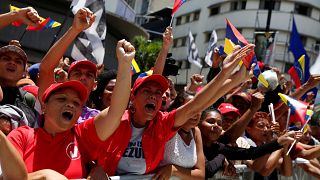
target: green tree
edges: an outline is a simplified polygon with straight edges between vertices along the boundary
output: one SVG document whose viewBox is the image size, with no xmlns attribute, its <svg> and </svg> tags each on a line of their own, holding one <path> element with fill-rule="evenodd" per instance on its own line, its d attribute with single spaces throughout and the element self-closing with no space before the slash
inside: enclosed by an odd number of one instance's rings
<svg viewBox="0 0 320 180">
<path fill-rule="evenodd" d="M 155 61 L 162 46 L 162 41 L 158 40 L 150 41 L 141 36 L 137 36 L 133 38 L 133 43 L 135 47 L 136 51 L 135 59 L 140 68 L 140 69 L 142 72 L 147 71 L 154 66 Z"/>
</svg>

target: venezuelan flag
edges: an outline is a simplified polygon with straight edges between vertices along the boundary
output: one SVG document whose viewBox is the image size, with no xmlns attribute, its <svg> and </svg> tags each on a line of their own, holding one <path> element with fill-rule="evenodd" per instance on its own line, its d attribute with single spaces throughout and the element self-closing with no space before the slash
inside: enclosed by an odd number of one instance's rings
<svg viewBox="0 0 320 180">
<path fill-rule="evenodd" d="M 250 44 L 248 42 L 243 36 L 232 24 L 228 19 L 225 20 L 227 21 L 226 34 L 224 47 L 224 51 L 227 55 L 231 53 L 236 45 L 241 45 L 239 46 L 243 47 L 248 44 Z M 245 68 L 250 69 L 252 63 L 255 63 L 254 71 L 253 73 L 256 78 L 266 87 L 268 88 L 269 86 L 268 82 L 266 81 L 264 77 L 261 73 L 261 71 L 257 63 L 257 60 L 254 51 L 251 51 L 242 61 L 242 63 L 247 67 Z"/>
<path fill-rule="evenodd" d="M 141 73 L 138 77 L 138 78 L 152 75 L 153 73 L 153 68 L 151 68 L 151 69 L 145 72 Z"/>
<path fill-rule="evenodd" d="M 172 15 L 173 14 L 178 10 L 181 5 L 187 1 L 188 0 L 175 0 L 172 11 Z"/>
<path fill-rule="evenodd" d="M 294 82 L 296 86 L 296 88 L 299 88 L 305 81 L 305 55 L 302 55 L 297 62 L 296 60 L 294 64 L 288 71 L 289 76 L 290 75 Z"/>
<path fill-rule="evenodd" d="M 38 26 L 34 27 L 35 26 L 27 26 L 26 30 L 30 31 L 35 30 L 40 30 L 44 29 L 53 28 L 57 27 L 61 25 L 62 24 L 53 20 L 49 17 L 45 19 L 46 18 L 40 17 L 41 22 L 40 22 Z M 15 6 L 10 5 L 10 11 L 16 11 L 22 9 Z M 20 22 L 13 22 L 12 25 L 17 26 L 19 26 L 23 24 Z"/>
<path fill-rule="evenodd" d="M 289 124 L 295 122 L 301 122 L 302 127 L 306 122 L 306 116 L 311 114 L 310 113 L 310 111 L 307 115 L 307 104 L 304 102 L 303 101 L 299 101 L 284 94 L 280 93 L 278 93 L 278 94 L 282 100 L 290 109 L 291 110 Z"/>
<path fill-rule="evenodd" d="M 311 116 L 312 116 L 314 112 L 313 111 L 308 109 L 306 113 L 306 119 L 308 121 L 305 123 L 309 123 L 308 122 L 311 118 Z M 306 133 L 308 131 L 309 125 L 305 125 L 307 126 L 304 126 L 303 133 Z"/>
<path fill-rule="evenodd" d="M 28 26 L 26 29 L 26 30 L 31 31 L 41 30 L 45 29 L 54 28 L 60 26 L 61 24 L 53 20 L 49 17 L 46 19 L 41 19 L 41 21 L 39 25 L 35 27 L 33 26 Z"/>
<path fill-rule="evenodd" d="M 9 5 L 10 9 L 10 12 L 15 11 L 17 11 L 21 9 L 15 6 Z M 23 22 L 13 22 L 12 25 L 18 27 L 23 24 L 21 23 Z"/>
<path fill-rule="evenodd" d="M 134 58 L 131 63 L 131 75 L 135 74 L 140 72 L 140 69 L 136 61 L 135 60 Z"/>
</svg>

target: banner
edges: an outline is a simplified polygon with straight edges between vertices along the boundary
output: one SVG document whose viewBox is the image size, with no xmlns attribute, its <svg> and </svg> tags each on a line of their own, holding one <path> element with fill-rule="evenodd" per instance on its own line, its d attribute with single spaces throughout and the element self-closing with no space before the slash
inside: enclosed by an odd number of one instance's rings
<svg viewBox="0 0 320 180">
<path fill-rule="evenodd" d="M 105 0 L 73 0 L 71 7 L 74 14 L 82 7 L 86 7 L 92 11 L 96 16 L 95 22 L 93 23 L 91 27 L 82 32 L 75 41 L 74 45 L 72 49 L 71 56 L 76 60 L 87 59 L 97 64 L 103 64 L 104 57 L 105 51 L 105 45 L 104 43 L 107 29 L 106 25 Z"/>
<path fill-rule="evenodd" d="M 214 29 L 211 34 L 209 42 L 208 41 L 208 46 L 205 58 L 205 62 L 211 67 L 212 67 L 212 55 L 218 39 L 217 36 L 216 32 Z"/>
<path fill-rule="evenodd" d="M 202 65 L 198 50 L 194 41 L 194 38 L 190 30 L 189 32 L 188 41 L 187 45 L 188 55 L 188 61 L 191 63 L 195 64 L 197 67 L 202 68 L 203 65 Z"/>
<path fill-rule="evenodd" d="M 266 64 L 271 65 L 271 66 L 274 65 L 274 58 L 276 42 L 277 32 L 267 32 L 269 33 L 263 32 L 255 32 L 255 53 L 257 57 L 257 59 L 263 61 L 265 65 Z"/>
</svg>

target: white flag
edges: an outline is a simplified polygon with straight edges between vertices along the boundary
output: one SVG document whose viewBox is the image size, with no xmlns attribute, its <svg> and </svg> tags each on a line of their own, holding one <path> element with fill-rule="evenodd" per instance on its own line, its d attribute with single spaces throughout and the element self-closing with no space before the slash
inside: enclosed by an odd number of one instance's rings
<svg viewBox="0 0 320 180">
<path fill-rule="evenodd" d="M 316 60 L 315 59 L 315 63 L 310 67 L 310 74 L 314 75 L 315 74 L 320 74 L 320 54 L 319 54 Z"/>
<path fill-rule="evenodd" d="M 189 62 L 194 64 L 200 68 L 202 68 L 202 67 L 201 58 L 200 60 L 198 50 L 194 41 L 193 35 L 192 35 L 191 31 L 189 31 L 189 35 L 187 47 L 188 53 L 188 60 Z"/>
<path fill-rule="evenodd" d="M 205 62 L 211 67 L 212 65 L 212 61 L 211 56 L 212 58 L 213 51 L 216 45 L 217 41 L 217 35 L 215 30 L 213 30 L 211 34 L 210 39 L 208 43 L 208 46 L 205 58 Z"/>
<path fill-rule="evenodd" d="M 75 14 L 81 7 L 86 7 L 92 11 L 96 16 L 95 22 L 93 23 L 91 27 L 82 32 L 75 41 L 74 45 L 72 49 L 71 55 L 75 60 L 86 59 L 90 60 L 97 64 L 103 64 L 104 57 L 105 51 L 105 45 L 104 43 L 107 29 L 106 25 L 105 0 L 73 0 L 71 5 L 72 11 Z"/>
</svg>

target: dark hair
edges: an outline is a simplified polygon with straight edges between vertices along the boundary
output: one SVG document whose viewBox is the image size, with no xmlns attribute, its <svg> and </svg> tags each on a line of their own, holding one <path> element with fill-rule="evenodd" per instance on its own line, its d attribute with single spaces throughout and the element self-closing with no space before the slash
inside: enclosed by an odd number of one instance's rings
<svg viewBox="0 0 320 180">
<path fill-rule="evenodd" d="M 200 122 L 203 121 L 210 112 L 215 112 L 219 114 L 223 117 L 221 113 L 218 109 L 211 107 L 203 111 L 200 118 Z"/>
<path fill-rule="evenodd" d="M 178 108 L 184 104 L 186 99 L 191 96 L 191 97 L 195 97 L 193 95 L 189 94 L 184 91 L 180 91 L 174 101 L 170 105 L 168 109 L 168 112 L 172 111 L 174 109 Z"/>
<path fill-rule="evenodd" d="M 95 108 L 97 109 L 101 109 L 102 105 L 102 102 L 101 97 L 103 94 L 105 88 L 110 81 L 111 80 L 116 79 L 117 73 L 117 71 L 115 70 L 109 70 L 106 72 L 104 72 L 99 75 L 97 79 L 98 83 L 97 85 L 97 89 L 95 91 L 91 92 L 90 97 L 93 103 Z"/>
<path fill-rule="evenodd" d="M 252 127 L 254 123 L 261 119 L 266 119 L 271 122 L 271 119 L 269 115 L 265 112 L 258 111 L 260 112 L 256 112 L 252 118 L 253 119 L 249 122 L 248 127 Z"/>
</svg>

